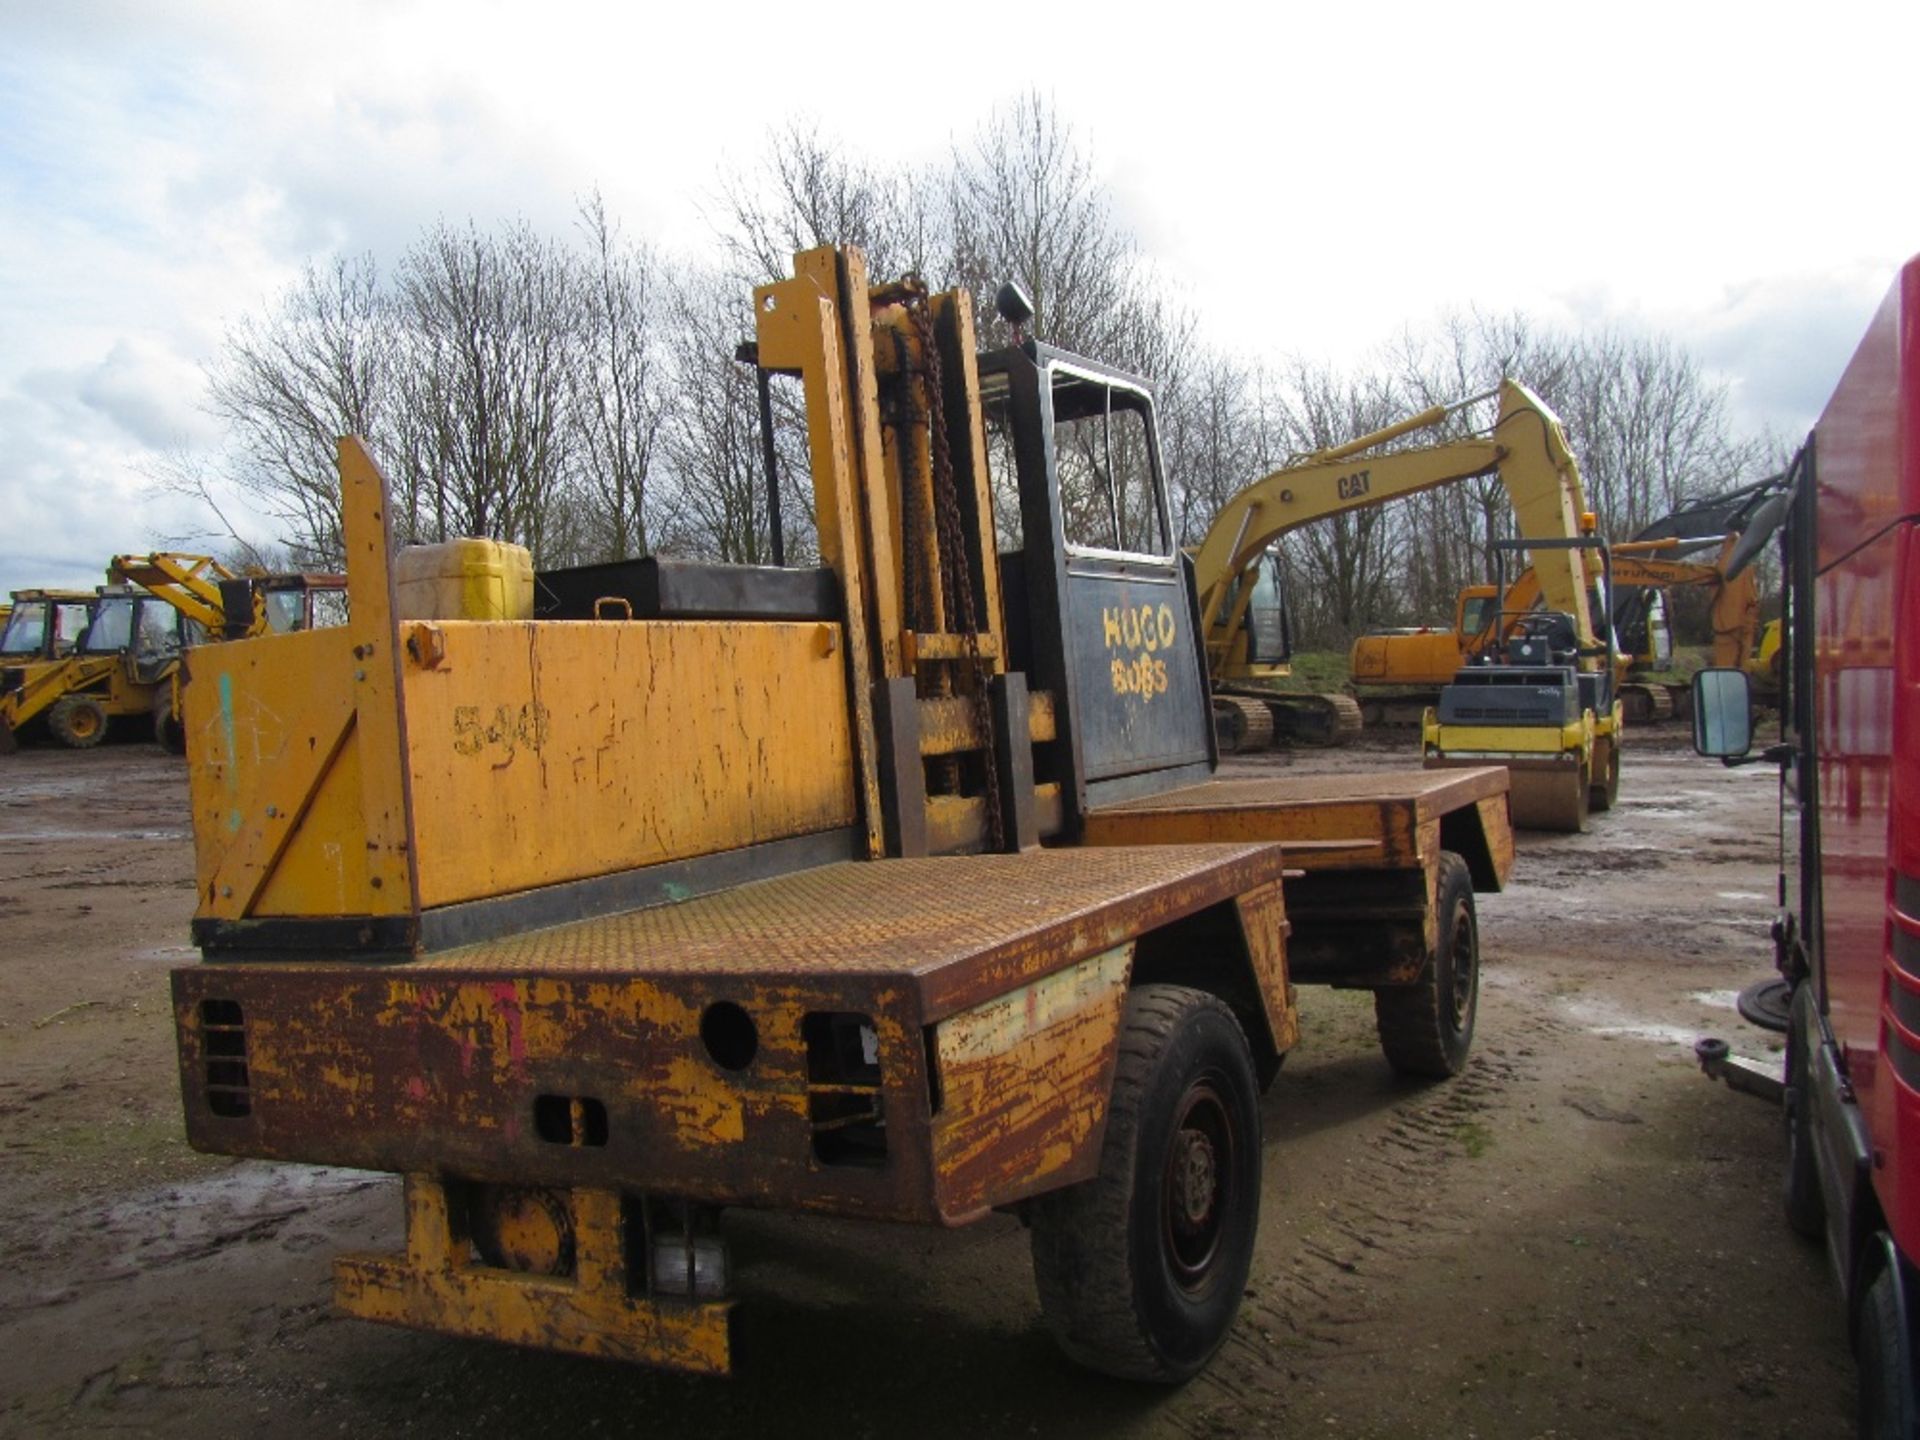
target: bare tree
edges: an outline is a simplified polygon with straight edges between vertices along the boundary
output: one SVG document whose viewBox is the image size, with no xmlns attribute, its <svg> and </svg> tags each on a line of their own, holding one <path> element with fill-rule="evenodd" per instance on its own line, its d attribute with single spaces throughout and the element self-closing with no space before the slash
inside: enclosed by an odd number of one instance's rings
<svg viewBox="0 0 1920 1440">
<path fill-rule="evenodd" d="M 816 124 L 794 119 L 770 133 L 765 155 L 755 170 L 728 178 L 722 184 L 722 243 L 736 275 L 749 284 L 767 283 L 787 274 L 795 252 L 824 245 L 855 245 L 865 253 L 872 274 L 891 278 L 914 272 L 939 281 L 947 269 L 936 180 L 916 173 L 888 173 L 848 155 L 823 136 Z"/>
<path fill-rule="evenodd" d="M 1113 218 L 1111 202 L 1073 131 L 1044 97 L 1030 91 L 991 117 L 969 148 L 955 154 L 948 186 L 955 278 L 987 302 L 1003 281 L 1017 281 L 1035 306 L 1034 332 L 1054 343 L 1093 354 L 1125 358 L 1128 303 L 1135 299 L 1136 246 Z M 1005 326 L 989 311 L 981 315 L 981 334 L 1003 343 Z"/>
<path fill-rule="evenodd" d="M 591 559 L 620 560 L 648 553 L 646 516 L 648 489 L 665 417 L 668 391 L 661 355 L 661 285 L 658 263 L 650 248 L 624 245 L 598 191 L 582 205 L 582 224 L 589 246 L 588 349 L 579 372 L 575 403 L 584 466 L 580 481 Z"/>
<path fill-rule="evenodd" d="M 573 437 L 566 421 L 588 329 L 589 305 L 578 264 L 556 245 L 537 236 L 525 222 L 515 222 L 497 236 L 438 224 L 411 249 L 400 267 L 399 295 L 405 318 L 406 347 L 401 375 L 409 422 L 409 458 L 420 470 L 430 514 L 416 518 L 436 540 L 463 534 L 516 540 L 538 551 L 570 459 Z"/>
<path fill-rule="evenodd" d="M 760 449 L 757 397 L 752 369 L 734 360 L 737 343 L 751 329 L 751 314 L 735 286 L 711 272 L 692 272 L 677 285 L 672 302 L 671 360 L 674 402 L 666 412 L 661 433 L 662 454 L 672 477 L 671 512 L 656 538 L 661 548 L 738 563 L 768 563 L 771 556 Z"/>
<path fill-rule="evenodd" d="M 241 319 L 228 332 L 223 352 L 208 372 L 210 409 L 230 426 L 233 460 L 229 478 L 283 527 L 283 541 L 290 557 L 301 566 L 335 567 L 343 558 L 339 487 L 335 472 L 336 439 L 343 434 L 378 435 L 389 413 L 395 362 L 390 308 L 372 256 L 340 258 L 323 267 L 310 264 L 269 314 Z M 203 472 L 194 472 L 193 483 L 212 497 Z"/>
</svg>

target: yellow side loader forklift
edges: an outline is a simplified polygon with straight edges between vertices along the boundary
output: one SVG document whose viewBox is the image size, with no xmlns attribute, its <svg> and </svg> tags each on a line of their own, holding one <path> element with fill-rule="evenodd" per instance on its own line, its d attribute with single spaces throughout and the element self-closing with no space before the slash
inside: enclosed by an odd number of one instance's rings
<svg viewBox="0 0 1920 1440">
<path fill-rule="evenodd" d="M 183 1100 L 191 1143 L 203 1151 L 393 1171 L 404 1177 L 405 1249 L 338 1260 L 336 1302 L 366 1319 L 709 1374 L 730 1369 L 729 1312 L 754 1277 L 733 1273 L 720 1216 L 737 1205 L 952 1226 L 1015 1209 L 1032 1224 L 1034 1276 L 1048 1327 L 1073 1358 L 1111 1374 L 1172 1383 L 1196 1373 L 1227 1336 L 1245 1287 L 1262 1196 L 1259 1097 L 1297 1036 L 1297 983 L 1372 989 L 1386 1058 L 1400 1070 L 1444 1078 L 1467 1063 L 1478 994 L 1474 892 L 1499 889 L 1513 858 L 1502 769 L 1289 781 L 1216 779 L 1206 662 L 1190 565 L 1173 544 L 1147 382 L 1036 341 L 976 356 L 970 296 L 869 283 L 857 251 L 819 249 L 754 295 L 760 374 L 802 392 L 823 565 L 813 570 L 643 562 L 545 578 L 546 619 L 403 618 L 395 599 L 389 491 L 360 441 L 340 443 L 350 616 L 343 627 L 233 641 L 196 652 L 186 697 L 202 961 L 172 974 Z M 1151 497 L 1117 547 L 1063 502 L 1057 456 L 1070 446 L 1140 467 L 1077 477 Z M 1016 472 L 1021 536 L 997 550 L 988 456 Z"/>
</svg>

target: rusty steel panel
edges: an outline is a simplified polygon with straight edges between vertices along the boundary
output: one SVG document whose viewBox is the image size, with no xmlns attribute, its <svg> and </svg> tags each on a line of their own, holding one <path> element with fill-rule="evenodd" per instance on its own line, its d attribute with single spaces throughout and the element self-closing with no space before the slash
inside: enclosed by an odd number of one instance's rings
<svg viewBox="0 0 1920 1440">
<path fill-rule="evenodd" d="M 924 1028 L 1183 917 L 1277 881 L 1283 860 L 1274 846 L 1050 851 L 918 861 L 845 862 L 664 906 L 566 925 L 399 963 L 200 964 L 173 973 L 189 1139 L 211 1151 L 400 1171 L 439 1169 L 477 1179 L 642 1189 L 725 1203 L 778 1204 L 905 1219 L 934 1219 Z M 814 1153 L 805 1018 L 816 1011 L 867 1015 L 877 1035 L 888 1138 L 886 1164 L 872 1170 L 822 1164 Z M 210 1083 L 225 1053 L 203 1033 L 209 1002 L 244 1016 L 246 1110 L 222 1115 Z M 555 1144 L 535 1123 L 541 1097 L 590 1098 L 605 1110 L 606 1136 L 598 1146 Z M 708 1006 L 738 1004 L 755 1028 L 752 1058 L 729 1071 L 701 1035 Z"/>
<path fill-rule="evenodd" d="M 362 813 L 364 799 L 352 695 L 341 686 L 316 683 L 320 678 L 350 673 L 357 638 L 343 627 L 199 647 L 192 657 L 193 682 L 184 688 L 184 714 L 198 886 L 197 916 L 232 920 L 246 916 L 279 884 L 275 902 L 288 914 L 400 914 L 410 909 L 409 885 L 374 886 Z"/>
<path fill-rule="evenodd" d="M 1515 857 L 1514 839 L 1510 820 L 1508 802 L 1504 795 L 1485 796 L 1476 802 L 1482 834 L 1486 837 L 1491 865 L 1500 884 L 1504 885 L 1512 870 Z"/>
<path fill-rule="evenodd" d="M 936 1028 L 934 1043 L 941 1101 L 932 1131 L 940 1213 L 947 1223 L 959 1223 L 988 1209 L 1087 1178 L 1097 1170 L 1132 952 L 1128 942 L 947 1019 Z"/>
<path fill-rule="evenodd" d="M 893 1219 L 933 1220 L 926 1156 L 926 1075 L 921 1022 L 904 988 L 848 983 L 778 986 L 686 975 L 649 980 L 433 972 L 414 965 L 200 965 L 175 972 L 174 991 L 188 1138 L 196 1148 L 219 1153 L 400 1172 L 435 1171 L 481 1181 L 665 1193 L 716 1204 L 771 1205 Z M 887 1163 L 877 1168 L 821 1165 L 814 1154 L 804 1016 L 818 1012 L 867 1015 L 877 1033 L 889 1130 Z M 223 1113 L 207 1080 L 220 1072 L 219 1040 L 201 1023 L 209 1001 L 243 1015 L 247 1101 L 244 1114 Z M 702 1038 L 702 1020 L 714 1002 L 737 1005 L 754 1025 L 753 1053 L 739 1068 L 725 1068 Z M 542 1107 L 592 1101 L 605 1121 L 591 1145 L 542 1128 Z"/>
<path fill-rule="evenodd" d="M 1287 918 L 1281 882 L 1275 881 L 1246 892 L 1236 902 L 1243 936 L 1275 1049 L 1283 1054 L 1298 1042 L 1299 1028 L 1287 963 L 1287 941 L 1292 927 Z"/>
<path fill-rule="evenodd" d="M 840 628 L 818 622 L 436 622 L 432 664 L 408 663 L 404 678 L 421 895 L 428 908 L 847 826 L 857 819 Z"/>
<path fill-rule="evenodd" d="M 468 1244 L 455 1239 L 444 1187 L 429 1175 L 409 1175 L 405 1189 L 408 1245 L 404 1256 L 348 1255 L 335 1260 L 335 1302 L 348 1314 L 378 1322 L 707 1375 L 725 1375 L 730 1369 L 729 1301 L 650 1300 L 630 1293 L 620 1197 L 605 1191 L 576 1191 L 566 1198 L 575 1238 L 575 1273 L 564 1278 L 518 1274 L 475 1264 Z"/>
</svg>

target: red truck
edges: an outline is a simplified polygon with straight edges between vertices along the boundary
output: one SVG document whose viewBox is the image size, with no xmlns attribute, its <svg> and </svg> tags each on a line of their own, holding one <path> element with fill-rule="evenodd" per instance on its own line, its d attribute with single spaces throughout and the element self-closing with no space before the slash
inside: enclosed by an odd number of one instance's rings
<svg viewBox="0 0 1920 1440">
<path fill-rule="evenodd" d="M 1792 988 L 1786 1059 L 1786 1214 L 1796 1231 L 1825 1242 L 1849 1309 L 1859 1370 L 1862 1436 L 1920 1436 L 1914 1353 L 1920 1267 L 1920 256 L 1904 266 L 1792 468 L 1788 515 L 1781 536 L 1786 612 L 1780 735 L 1756 757 L 1781 765 L 1782 855 L 1775 937 L 1778 967 Z M 1721 669 L 1696 678 L 1695 748 L 1735 763 L 1752 748 L 1744 674 Z"/>
</svg>

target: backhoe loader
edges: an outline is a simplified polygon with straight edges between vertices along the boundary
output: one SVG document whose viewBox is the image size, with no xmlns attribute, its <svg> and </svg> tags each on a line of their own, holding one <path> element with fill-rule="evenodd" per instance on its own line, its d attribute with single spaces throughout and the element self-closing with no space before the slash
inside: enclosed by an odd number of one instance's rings
<svg viewBox="0 0 1920 1440">
<path fill-rule="evenodd" d="M 1297 1036 L 1297 983 L 1371 989 L 1386 1059 L 1403 1072 L 1445 1078 L 1466 1063 L 1478 996 L 1474 892 L 1499 889 L 1513 860 L 1503 770 L 1218 780 L 1197 589 L 1172 536 L 1148 382 L 1033 339 L 977 355 L 970 296 L 868 281 L 858 251 L 815 249 L 753 297 L 760 376 L 799 387 L 823 564 L 813 569 L 634 562 L 540 579 L 545 617 L 402 616 L 394 602 L 390 493 L 361 441 L 339 444 L 350 613 L 345 626 L 203 647 L 186 693 L 201 962 L 171 976 L 187 1132 L 198 1149 L 401 1174 L 405 1248 L 336 1262 L 335 1300 L 363 1319 L 710 1374 L 731 1369 L 732 1270 L 720 1213 L 737 1205 L 956 1227 L 1003 1209 L 1028 1220 L 1041 1313 L 1066 1354 L 1101 1372 L 1166 1383 L 1196 1374 L 1228 1335 L 1252 1264 L 1263 1170 L 1259 1097 Z M 997 541 L 989 463 L 1011 468 L 1020 533 Z"/>
<path fill-rule="evenodd" d="M 42 728 L 56 741 L 73 749 L 99 745 L 116 719 L 147 718 L 160 745 L 178 752 L 183 744 L 179 722 L 184 654 L 189 647 L 223 636 L 305 628 L 341 619 L 329 597 L 344 595 L 343 576 L 294 574 L 238 577 L 210 557 L 161 552 L 144 556 L 116 555 L 107 566 L 108 586 L 85 598 L 89 622 L 76 640 L 0 672 L 0 753 L 12 751 L 26 728 Z M 81 608 L 77 592 L 55 607 L 43 600 L 21 610 L 22 644 L 31 626 L 44 626 L 43 614 L 52 614 L 56 625 L 72 626 Z"/>
<path fill-rule="evenodd" d="M 1361 728 L 1361 707 L 1349 696 L 1285 695 L 1247 683 L 1283 674 L 1290 646 L 1269 549 L 1285 533 L 1311 521 L 1372 506 L 1480 475 L 1497 474 L 1511 499 L 1519 534 L 1537 539 L 1578 536 L 1586 507 L 1581 481 L 1558 420 L 1539 398 L 1518 381 L 1506 380 L 1493 392 L 1431 409 L 1344 444 L 1300 457 L 1239 492 L 1224 505 L 1194 555 L 1221 743 L 1229 750 L 1263 749 L 1276 736 L 1306 743 L 1335 743 Z M 1498 418 L 1490 433 L 1401 450 L 1382 448 L 1405 436 L 1440 425 L 1462 409 L 1498 395 Z M 1267 624 L 1249 626 L 1265 610 Z"/>
<path fill-rule="evenodd" d="M 0 694 L 0 753 L 11 753 L 28 727 L 39 728 L 68 748 L 91 748 L 106 738 L 112 720 L 150 714 L 172 678 L 183 649 L 201 637 L 200 627 L 167 602 L 133 586 L 111 584 L 97 591 L 86 627 L 68 654 L 6 668 L 7 687 Z"/>
</svg>

